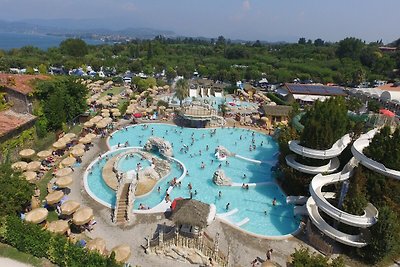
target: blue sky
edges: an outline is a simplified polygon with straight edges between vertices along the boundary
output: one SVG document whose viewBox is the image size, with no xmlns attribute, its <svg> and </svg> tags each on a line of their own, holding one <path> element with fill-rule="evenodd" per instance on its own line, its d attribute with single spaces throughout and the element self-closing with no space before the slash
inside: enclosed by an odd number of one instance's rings
<svg viewBox="0 0 400 267">
<path fill-rule="evenodd" d="M 12 21 L 30 19 L 90 19 L 98 22 L 99 27 L 106 25 L 110 28 L 119 29 L 129 27 L 146 27 L 167 30 L 171 30 L 180 35 L 214 37 L 221 35 L 234 39 L 277 41 L 296 41 L 300 36 L 312 39 L 320 38 L 330 41 L 336 41 L 349 36 L 354 36 L 369 41 L 381 39 L 385 42 L 390 42 L 400 37 L 400 0 L 264 0 L 114 0 L 96 0 L 92 1 L 72 0 L 0 0 L 0 19 Z"/>
</svg>

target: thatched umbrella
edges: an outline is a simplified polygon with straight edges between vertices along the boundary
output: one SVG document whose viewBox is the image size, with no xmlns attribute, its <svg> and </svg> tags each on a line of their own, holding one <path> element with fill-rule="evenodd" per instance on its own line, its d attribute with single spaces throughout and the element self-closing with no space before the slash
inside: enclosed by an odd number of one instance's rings
<svg viewBox="0 0 400 267">
<path fill-rule="evenodd" d="M 33 182 L 37 177 L 37 173 L 33 171 L 26 171 L 28 172 L 24 172 L 23 174 L 28 182 Z"/>
<path fill-rule="evenodd" d="M 71 142 L 71 138 L 66 136 L 63 136 L 63 137 L 57 140 L 57 142 L 63 143 L 67 144 Z"/>
<path fill-rule="evenodd" d="M 28 163 L 23 161 L 18 161 L 20 162 L 13 163 L 11 166 L 12 169 L 14 170 L 18 170 L 22 171 L 26 170 Z"/>
<path fill-rule="evenodd" d="M 36 208 L 31 211 L 27 213 L 26 212 L 25 219 L 28 223 L 29 222 L 37 224 L 42 222 L 47 218 L 48 214 L 48 210 L 44 208 Z"/>
<path fill-rule="evenodd" d="M 83 137 L 79 139 L 79 143 L 86 144 L 91 143 L 92 140 L 90 140 L 92 139 L 86 136 L 84 137 Z"/>
<path fill-rule="evenodd" d="M 106 244 L 104 239 L 100 238 L 96 238 L 87 242 L 86 247 L 88 249 L 92 251 L 97 251 L 99 254 L 104 255 L 106 251 Z"/>
<path fill-rule="evenodd" d="M 91 138 L 92 139 L 97 137 L 97 135 L 93 133 L 88 133 L 88 135 L 87 133 L 85 137 Z"/>
<path fill-rule="evenodd" d="M 274 262 L 270 261 L 264 261 L 261 265 L 261 267 L 276 267 L 277 266 Z"/>
<path fill-rule="evenodd" d="M 102 113 L 102 115 L 101 113 L 102 117 L 107 118 L 105 117 L 110 117 L 110 113 Z"/>
<path fill-rule="evenodd" d="M 91 208 L 87 207 L 79 207 L 81 208 L 77 209 L 73 216 L 73 223 L 76 225 L 82 225 L 88 223 L 93 217 L 93 211 Z"/>
<path fill-rule="evenodd" d="M 57 178 L 56 182 L 54 183 L 60 188 L 65 188 L 69 186 L 73 183 L 73 180 L 71 176 L 65 176 Z"/>
<path fill-rule="evenodd" d="M 74 145 L 72 150 L 77 149 L 85 149 L 85 145 L 81 143 L 76 144 L 75 147 Z"/>
<path fill-rule="evenodd" d="M 261 117 L 261 122 L 262 120 L 265 124 L 266 123 L 270 120 L 268 118 L 264 116 L 265 117 Z"/>
<path fill-rule="evenodd" d="M 33 161 L 29 163 L 28 164 L 26 168 L 27 171 L 36 171 L 40 169 L 41 163 L 40 161 Z"/>
<path fill-rule="evenodd" d="M 111 251 L 115 253 L 115 260 L 118 262 L 126 262 L 129 258 L 131 254 L 130 246 L 128 245 L 121 245 L 114 247 Z"/>
<path fill-rule="evenodd" d="M 84 127 L 87 128 L 93 127 L 94 123 L 92 121 L 88 121 L 84 123 Z"/>
<path fill-rule="evenodd" d="M 132 114 L 133 114 L 134 110 L 133 112 L 133 109 L 127 109 L 125 113 L 129 115 Z"/>
<path fill-rule="evenodd" d="M 55 174 L 57 178 L 58 177 L 61 177 L 69 175 L 72 173 L 72 169 L 70 168 L 64 168 L 57 170 Z"/>
<path fill-rule="evenodd" d="M 251 119 L 258 120 L 260 119 L 260 115 L 259 114 L 255 114 L 251 116 L 253 118 Z"/>
<path fill-rule="evenodd" d="M 54 233 L 63 234 L 69 230 L 69 226 L 67 221 L 63 220 L 56 220 L 58 221 L 53 221 L 48 224 L 47 230 Z"/>
<path fill-rule="evenodd" d="M 31 208 L 34 209 L 39 208 L 41 205 L 41 203 L 38 197 L 32 196 L 31 199 Z"/>
<path fill-rule="evenodd" d="M 19 153 L 19 155 L 23 158 L 30 158 L 35 155 L 35 151 L 32 149 L 23 149 L 25 150 L 21 150 Z"/>
<path fill-rule="evenodd" d="M 91 122 L 96 123 L 103 119 L 103 117 L 101 116 L 97 116 L 93 117 L 90 121 L 93 121 Z"/>
<path fill-rule="evenodd" d="M 106 128 L 107 124 L 106 122 L 102 121 L 101 121 L 97 123 L 96 126 L 96 127 L 100 129 L 105 128 Z"/>
<path fill-rule="evenodd" d="M 61 164 L 64 166 L 73 166 L 71 165 L 75 164 L 76 160 L 76 158 L 70 156 L 68 157 L 67 157 L 61 161 Z"/>
<path fill-rule="evenodd" d="M 203 229 L 207 226 L 207 219 L 210 212 L 210 207 L 208 204 L 192 199 L 174 199 L 175 204 L 175 208 L 173 209 L 173 213 L 171 219 L 177 224 L 187 224 L 193 226 L 197 226 Z"/>
<path fill-rule="evenodd" d="M 110 103 L 115 104 L 119 103 L 118 102 L 118 99 L 112 99 L 111 98 Z"/>
<path fill-rule="evenodd" d="M 113 115 L 114 117 L 118 117 L 122 115 L 121 114 L 118 110 L 118 112 L 114 112 Z"/>
<path fill-rule="evenodd" d="M 62 149 L 66 147 L 66 143 L 64 142 L 56 141 L 58 142 L 53 143 L 53 147 L 56 149 Z"/>
<path fill-rule="evenodd" d="M 73 200 L 69 200 L 65 202 L 61 205 L 61 213 L 64 215 L 70 215 L 76 211 L 80 206 L 80 203 Z"/>
<path fill-rule="evenodd" d="M 76 137 L 76 134 L 74 133 L 68 133 L 63 136 L 66 137 L 70 139 L 72 139 Z"/>
<path fill-rule="evenodd" d="M 47 204 L 51 205 L 57 203 L 64 197 L 64 193 L 62 191 L 58 190 L 57 190 L 50 193 L 45 197 Z"/>
<path fill-rule="evenodd" d="M 101 112 L 104 113 L 109 113 L 109 109 L 102 109 Z"/>
<path fill-rule="evenodd" d="M 50 150 L 44 150 L 39 152 L 38 151 L 37 156 L 42 159 L 52 156 L 50 155 L 52 155 L 52 151 Z"/>
<path fill-rule="evenodd" d="M 111 111 L 111 113 L 119 112 L 119 109 L 117 108 L 113 108 L 109 111 Z"/>
<path fill-rule="evenodd" d="M 74 156 L 76 157 L 80 157 L 83 156 L 85 151 L 83 150 L 85 149 L 80 148 L 76 148 L 74 147 L 71 151 L 70 153 Z"/>
</svg>

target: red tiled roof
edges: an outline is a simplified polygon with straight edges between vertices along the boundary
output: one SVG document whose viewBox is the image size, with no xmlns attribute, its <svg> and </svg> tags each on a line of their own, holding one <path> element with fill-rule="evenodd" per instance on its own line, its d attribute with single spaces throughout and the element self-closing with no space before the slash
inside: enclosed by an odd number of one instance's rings
<svg viewBox="0 0 400 267">
<path fill-rule="evenodd" d="M 17 113 L 11 110 L 8 110 L 0 112 L 0 137 L 18 128 L 31 121 L 35 119 L 36 117 L 30 114 L 23 114 Z"/>
<path fill-rule="evenodd" d="M 42 79 L 40 80 L 48 79 L 49 77 L 45 75 L 34 75 L 16 74 L 12 74 L 0 73 L 0 87 L 5 87 L 11 89 L 20 93 L 26 95 L 32 92 L 34 88 L 32 86 L 32 82 L 36 79 Z"/>
</svg>

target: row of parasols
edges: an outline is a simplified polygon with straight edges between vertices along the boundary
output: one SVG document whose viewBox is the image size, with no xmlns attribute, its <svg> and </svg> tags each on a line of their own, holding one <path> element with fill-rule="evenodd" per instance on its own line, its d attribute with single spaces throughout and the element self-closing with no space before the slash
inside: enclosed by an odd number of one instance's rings
<svg viewBox="0 0 400 267">
<path fill-rule="evenodd" d="M 14 170 L 19 170 L 24 172 L 23 174 L 28 181 L 32 182 L 38 177 L 36 172 L 40 170 L 42 164 L 41 160 L 47 159 L 52 156 L 53 152 L 52 150 L 44 150 L 37 153 L 32 149 L 24 149 L 19 152 L 20 157 L 24 160 L 31 160 L 36 157 L 39 160 L 34 160 L 29 162 L 23 161 L 16 162 L 11 165 Z M 70 156 L 63 159 L 60 163 L 63 167 L 69 167 L 75 164 L 76 160 L 76 157 L 80 157 L 84 155 L 85 149 L 85 145 L 91 142 L 97 135 L 90 133 L 84 137 L 80 138 L 78 144 L 72 147 L 72 148 L 69 152 Z M 58 140 L 52 145 L 54 149 L 59 150 L 65 149 L 70 142 L 77 136 L 72 133 L 68 133 Z"/>
<path fill-rule="evenodd" d="M 103 109 L 102 112 L 102 116 L 99 115 L 92 118 L 88 121 L 84 123 L 84 127 L 86 128 L 90 128 L 95 127 L 99 129 L 102 129 L 107 127 L 112 121 L 111 117 L 110 119 L 110 114 L 106 112 L 103 111 L 107 110 L 108 112 L 108 109 Z M 118 109 L 111 109 L 115 112 L 112 112 L 113 116 L 119 116 L 121 115 Z M 87 136 L 86 134 L 85 138 Z"/>
<path fill-rule="evenodd" d="M 89 223 L 94 217 L 92 208 L 86 207 L 80 207 L 80 203 L 73 200 L 68 200 L 61 205 L 61 214 L 66 215 L 72 215 L 72 223 L 79 226 Z M 44 208 L 36 208 L 29 212 L 25 216 L 25 220 L 32 223 L 37 224 L 44 222 L 47 218 L 48 214 L 48 210 Z M 56 220 L 58 221 L 53 221 L 48 224 L 46 229 L 51 232 L 59 234 L 63 234 L 69 231 L 70 227 L 68 221 L 64 220 Z M 120 245 L 111 249 L 115 254 L 115 259 L 119 262 L 125 262 L 130 258 L 131 253 L 129 245 Z M 106 244 L 103 238 L 96 238 L 91 240 L 86 244 L 86 248 L 90 250 L 96 251 L 103 255 L 107 255 Z M 54 192 L 60 192 L 59 190 Z"/>
</svg>

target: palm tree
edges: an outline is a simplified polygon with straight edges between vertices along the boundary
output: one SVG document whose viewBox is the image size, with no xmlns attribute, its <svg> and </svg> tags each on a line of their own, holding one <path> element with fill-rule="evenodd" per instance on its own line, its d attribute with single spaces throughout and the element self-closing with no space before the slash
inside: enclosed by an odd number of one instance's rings
<svg viewBox="0 0 400 267">
<path fill-rule="evenodd" d="M 182 101 L 189 96 L 189 84 L 187 80 L 182 78 L 177 81 L 175 87 L 175 97 L 179 99 L 180 103 L 180 106 L 182 106 Z"/>
</svg>

